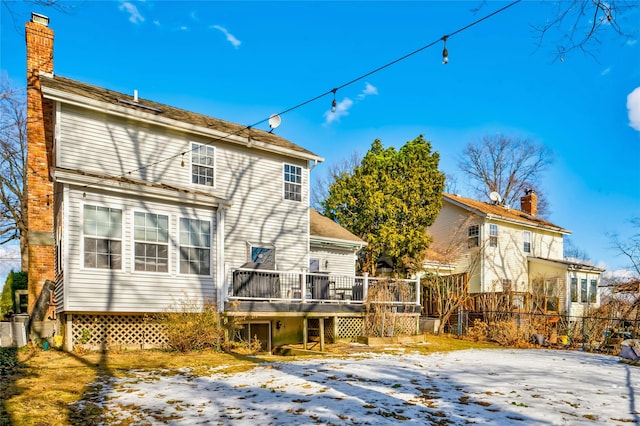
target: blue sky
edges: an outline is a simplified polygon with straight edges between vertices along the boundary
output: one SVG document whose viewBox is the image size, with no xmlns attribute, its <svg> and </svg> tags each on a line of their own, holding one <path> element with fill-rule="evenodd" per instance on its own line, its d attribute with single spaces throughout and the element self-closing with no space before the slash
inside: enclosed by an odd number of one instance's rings
<svg viewBox="0 0 640 426">
<path fill-rule="evenodd" d="M 636 34 L 627 40 L 611 36 L 611 30 L 600 37 L 601 43 L 590 46 L 591 55 L 575 50 L 558 61 L 555 42 L 562 34 L 551 31 L 541 45 L 532 26 L 542 25 L 556 13 L 552 3 L 523 2 L 448 39 L 449 63 L 442 65 L 442 42 L 337 91 L 338 113 L 330 114 L 331 94 L 282 115 L 282 124 L 275 132 L 327 159 L 312 172 L 318 174 L 356 152 L 363 154 L 376 137 L 386 146 L 400 146 L 422 133 L 441 155 L 441 170 L 457 176 L 457 193 L 471 195 L 456 163 L 466 143 L 494 133 L 534 139 L 554 150 L 555 160 L 541 184 L 551 207 L 550 221 L 572 231 L 571 242 L 588 253 L 594 262 L 612 271 L 628 264 L 611 246 L 610 234 L 617 233 L 623 239 L 632 234 L 629 219 L 640 214 L 640 47 Z M 137 88 L 140 97 L 248 125 L 330 91 L 447 35 L 509 3 L 473 1 L 439 2 L 253 2 L 85 1 L 60 3 L 67 9 L 35 8 L 22 2 L 9 2 L 13 14 L 2 8 L 0 70 L 17 85 L 25 85 L 24 25 L 32 10 L 49 16 L 55 33 L 54 73 L 129 94 Z M 639 10 L 617 18 L 629 28 L 638 28 Z M 11 266 L 7 260 L 1 260 L 0 271 Z"/>
</svg>

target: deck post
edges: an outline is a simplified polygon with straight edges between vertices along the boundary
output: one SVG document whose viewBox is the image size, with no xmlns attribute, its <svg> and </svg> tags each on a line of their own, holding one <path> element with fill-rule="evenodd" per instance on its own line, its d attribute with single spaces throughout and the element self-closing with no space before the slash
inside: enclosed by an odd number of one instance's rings
<svg viewBox="0 0 640 426">
<path fill-rule="evenodd" d="M 302 303 L 306 303 L 307 302 L 306 291 L 306 286 L 307 278 L 306 280 L 307 275 L 305 271 L 300 274 L 300 283 L 299 283 L 301 294 Z"/>
<path fill-rule="evenodd" d="M 307 350 L 308 337 L 308 319 L 309 318 L 305 317 L 303 319 L 303 349 L 306 350 Z"/>
<path fill-rule="evenodd" d="M 325 318 L 323 317 L 319 319 L 319 324 L 320 344 L 320 348 L 321 352 L 325 352 L 325 339 L 324 332 Z"/>
<path fill-rule="evenodd" d="M 416 297 L 416 304 L 419 305 L 420 305 L 421 301 L 420 287 L 420 277 L 418 277 L 417 276 L 415 285 Z"/>
<path fill-rule="evenodd" d="M 368 294 L 368 272 L 365 272 L 363 275 L 363 290 L 362 301 L 365 302 L 366 302 Z"/>
</svg>

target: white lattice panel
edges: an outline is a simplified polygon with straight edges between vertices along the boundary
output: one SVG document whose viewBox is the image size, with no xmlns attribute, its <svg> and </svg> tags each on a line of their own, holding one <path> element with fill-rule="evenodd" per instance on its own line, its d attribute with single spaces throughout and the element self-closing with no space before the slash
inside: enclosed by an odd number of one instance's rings
<svg viewBox="0 0 640 426">
<path fill-rule="evenodd" d="M 79 314 L 73 316 L 72 331 L 73 345 L 83 345 L 91 347 L 99 347 L 122 346 L 126 347 L 137 346 L 151 346 L 160 347 L 166 345 L 167 339 L 161 325 L 153 322 L 147 317 L 143 315 L 99 315 Z"/>
<path fill-rule="evenodd" d="M 354 338 L 362 335 L 363 325 L 363 319 L 360 317 L 337 317 L 337 336 L 334 336 L 338 339 Z"/>
</svg>

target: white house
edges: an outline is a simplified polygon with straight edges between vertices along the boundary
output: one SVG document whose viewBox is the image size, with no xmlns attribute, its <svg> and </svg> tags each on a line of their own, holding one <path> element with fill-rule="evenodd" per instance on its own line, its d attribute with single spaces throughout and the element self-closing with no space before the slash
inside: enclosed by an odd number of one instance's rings
<svg viewBox="0 0 640 426">
<path fill-rule="evenodd" d="M 90 343 L 159 344 L 162 338 L 155 325 L 145 320 L 146 314 L 177 308 L 186 301 L 195 306 L 215 302 L 220 312 L 247 318 L 248 335 L 258 334 L 268 350 L 274 344 L 301 341 L 309 317 L 333 324 L 331 337 L 344 337 L 339 325 L 346 320 L 351 333 L 360 332 L 364 308 L 363 297 L 370 280 L 355 278 L 355 254 L 365 243 L 309 208 L 309 173 L 323 158 L 274 134 L 144 99 L 144 92 L 120 93 L 56 75 L 53 69 L 53 34 L 46 17 L 34 14 L 26 27 L 28 79 L 28 157 L 29 281 L 30 313 L 34 310 L 46 282 L 54 282 L 55 310 L 68 349 L 82 339 Z"/>
<path fill-rule="evenodd" d="M 580 316 L 586 307 L 599 305 L 598 287 L 602 269 L 590 265 L 566 261 L 563 257 L 563 237 L 571 232 L 537 216 L 537 196 L 532 190 L 521 198 L 520 209 L 494 203 L 489 203 L 451 194 L 444 194 L 443 207 L 437 219 L 429 230 L 434 239 L 432 247 L 440 256 L 439 261 L 430 260 L 426 266 L 431 270 L 450 268 L 449 273 L 469 273 L 469 293 L 474 296 L 490 293 L 503 293 L 511 295 L 510 307 L 517 309 L 533 309 L 540 312 L 554 312 Z"/>
</svg>

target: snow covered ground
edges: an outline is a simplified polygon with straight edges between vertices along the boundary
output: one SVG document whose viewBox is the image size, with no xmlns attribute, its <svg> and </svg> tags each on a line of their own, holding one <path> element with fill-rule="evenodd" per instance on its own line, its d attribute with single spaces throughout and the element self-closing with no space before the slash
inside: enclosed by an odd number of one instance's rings
<svg viewBox="0 0 640 426">
<path fill-rule="evenodd" d="M 640 424 L 640 368 L 621 363 L 614 357 L 578 352 L 535 349 L 531 350 L 473 350 L 427 355 L 396 350 L 381 354 L 361 354 L 342 357 L 310 358 L 291 362 L 260 364 L 246 372 L 230 374 L 213 371 L 207 376 L 194 376 L 186 369 L 170 372 L 133 372 L 125 378 L 111 378 L 100 384 L 99 401 L 109 414 L 108 424 L 128 419 L 135 424 L 159 424 L 306 425 L 316 424 L 363 425 L 409 424 L 432 425 L 461 425 L 470 423 L 500 425 L 623 425 Z"/>
</svg>

